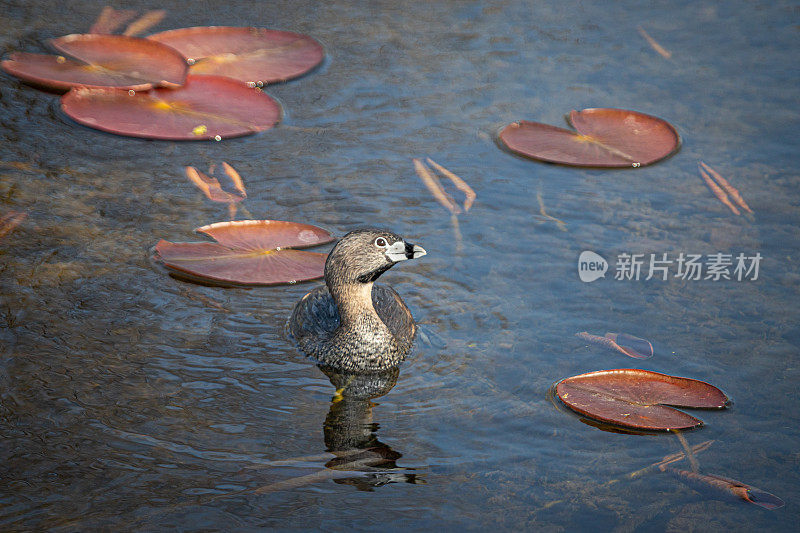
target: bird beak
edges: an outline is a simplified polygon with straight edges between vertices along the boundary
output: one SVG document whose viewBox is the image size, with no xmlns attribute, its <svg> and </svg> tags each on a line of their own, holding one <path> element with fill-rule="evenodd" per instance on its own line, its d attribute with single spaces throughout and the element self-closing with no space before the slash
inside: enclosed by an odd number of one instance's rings
<svg viewBox="0 0 800 533">
<path fill-rule="evenodd" d="M 403 241 L 396 242 L 386 249 L 386 256 L 392 261 L 396 263 L 397 262 L 409 259 L 415 259 L 424 256 L 427 252 L 420 246 L 404 242 Z"/>
</svg>

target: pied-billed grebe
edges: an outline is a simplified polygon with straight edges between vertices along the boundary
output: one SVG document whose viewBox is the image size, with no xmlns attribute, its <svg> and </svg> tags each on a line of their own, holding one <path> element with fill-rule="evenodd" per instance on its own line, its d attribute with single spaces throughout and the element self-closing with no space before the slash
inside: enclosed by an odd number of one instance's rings
<svg viewBox="0 0 800 533">
<path fill-rule="evenodd" d="M 416 329 L 411 313 L 396 292 L 388 286 L 372 284 L 378 277 L 398 262 L 421 257 L 427 253 L 422 247 L 407 243 L 399 236 L 391 232 L 378 229 L 359 229 L 346 234 L 331 251 L 326 261 L 324 272 L 326 285 L 310 292 L 296 305 L 288 324 L 290 332 L 304 353 L 316 359 L 322 365 L 355 373 L 374 372 L 390 368 L 400 363 L 411 348 Z"/>
</svg>

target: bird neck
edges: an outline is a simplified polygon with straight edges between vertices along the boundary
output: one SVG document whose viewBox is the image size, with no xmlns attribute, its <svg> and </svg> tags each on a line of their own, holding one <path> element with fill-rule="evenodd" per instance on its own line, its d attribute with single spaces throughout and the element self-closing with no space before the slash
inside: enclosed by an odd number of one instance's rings
<svg viewBox="0 0 800 533">
<path fill-rule="evenodd" d="M 338 309 L 342 326 L 347 327 L 360 321 L 366 318 L 376 318 L 380 321 L 373 305 L 372 296 L 372 292 L 373 282 L 362 283 L 358 282 L 353 283 L 339 284 L 334 286 L 330 286 L 329 289 Z"/>
</svg>

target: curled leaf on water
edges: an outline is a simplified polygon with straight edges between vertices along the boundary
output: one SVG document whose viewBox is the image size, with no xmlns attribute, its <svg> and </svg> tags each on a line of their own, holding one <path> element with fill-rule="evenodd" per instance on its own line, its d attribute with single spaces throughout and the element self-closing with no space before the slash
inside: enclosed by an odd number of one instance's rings
<svg viewBox="0 0 800 533">
<path fill-rule="evenodd" d="M 710 409 L 723 409 L 730 402 L 723 392 L 714 386 L 702 381 L 638 369 L 615 369 L 592 372 L 564 379 L 556 384 L 556 394 L 567 407 L 591 419 L 628 428 L 649 431 L 663 431 L 694 428 L 703 425 L 703 421 L 670 406 Z"/>
<path fill-rule="evenodd" d="M 306 73 L 321 63 L 325 53 L 321 45 L 308 35 L 285 31 L 272 30 L 264 28 L 211 26 L 213 27 L 195 27 L 170 30 L 152 35 L 147 38 L 163 43 L 179 51 L 191 64 L 191 73 L 227 76 L 257 86 L 291 79 Z"/>
<path fill-rule="evenodd" d="M 327 254 L 294 249 L 320 245 L 330 242 L 334 239 L 327 231 L 312 225 L 282 221 L 264 220 L 247 220 L 215 223 L 195 230 L 212 238 L 216 242 L 199 242 L 177 243 L 161 240 L 155 247 L 154 260 L 161 263 L 175 276 L 203 283 L 232 286 L 241 285 L 271 285 L 301 282 L 322 277 Z"/>
<path fill-rule="evenodd" d="M 96 89 L 77 88 L 62 96 L 62 110 L 73 119 L 86 126 L 115 134 L 154 139 L 177 140 L 204 140 L 228 138 L 252 134 L 273 127 L 281 118 L 281 107 L 276 101 L 260 90 L 251 88 L 238 81 L 223 77 L 189 75 L 184 86 L 176 89 L 155 89 L 147 92 L 131 91 L 104 88 Z"/>
<path fill-rule="evenodd" d="M 714 495 L 737 498 L 769 510 L 779 509 L 785 505 L 784 501 L 778 497 L 770 493 L 748 485 L 736 480 L 712 474 L 705 474 L 663 466 L 661 470 L 672 475 L 687 485 L 699 492 L 709 492 Z"/>
<path fill-rule="evenodd" d="M 145 91 L 155 86 L 176 87 L 183 85 L 188 72 L 188 64 L 176 50 L 156 42 L 129 36 L 97 34 L 75 34 L 52 40 L 50 44 L 63 55 L 50 55 L 16 52 L 11 54 L 1 65 L 6 72 L 30 84 L 54 91 L 66 91 L 74 87 L 113 87 L 126 90 Z"/>
<path fill-rule="evenodd" d="M 603 346 L 609 349 L 615 350 L 630 357 L 640 359 L 646 359 L 653 356 L 653 348 L 651 343 L 644 339 L 623 333 L 606 333 L 604 337 L 590 334 L 587 332 L 580 332 L 575 335 L 586 341 Z"/>
<path fill-rule="evenodd" d="M 18 226 L 27 216 L 25 212 L 9 211 L 4 213 L 0 213 L 0 239 L 6 236 Z"/>
<path fill-rule="evenodd" d="M 568 119 L 575 131 L 536 122 L 521 121 L 510 124 L 500 132 L 499 139 L 504 145 L 517 154 L 543 161 L 573 166 L 606 167 L 638 167 L 651 164 L 666 157 L 676 151 L 680 144 L 679 135 L 672 125 L 660 118 L 630 110 L 607 108 L 592 108 L 579 111 L 572 110 Z"/>
</svg>

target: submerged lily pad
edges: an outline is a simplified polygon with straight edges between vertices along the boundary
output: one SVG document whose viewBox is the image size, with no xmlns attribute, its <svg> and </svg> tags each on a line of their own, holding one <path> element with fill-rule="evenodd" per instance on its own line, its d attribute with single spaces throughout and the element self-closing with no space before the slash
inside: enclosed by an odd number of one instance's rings
<svg viewBox="0 0 800 533">
<path fill-rule="evenodd" d="M 184 28 L 157 33 L 147 38 L 165 44 L 181 52 L 191 65 L 191 74 L 207 74 L 225 76 L 259 86 L 270 83 L 288 80 L 299 76 L 319 65 L 324 57 L 324 50 L 318 42 L 307 35 L 285 31 L 272 30 L 264 28 L 211 26 Z"/>
<path fill-rule="evenodd" d="M 16 52 L 2 62 L 2 68 L 8 73 L 34 85 L 57 91 L 66 91 L 74 87 L 111 87 L 134 90 L 147 90 L 155 86 L 178 87 L 183 84 L 188 72 L 188 66 L 184 58 L 174 49 L 156 42 L 130 36 L 97 34 L 67 35 L 49 42 L 63 56 Z"/>
<path fill-rule="evenodd" d="M 521 121 L 510 124 L 501 131 L 500 140 L 511 150 L 521 155 L 544 161 L 574 166 L 615 167 L 637 167 L 651 164 L 666 157 L 678 149 L 681 140 L 674 127 L 662 119 L 634 111 L 606 108 L 596 108 L 570 112 L 569 120 L 575 131 L 535 122 Z"/>
<path fill-rule="evenodd" d="M 197 281 L 227 285 L 268 285 L 294 283 L 323 277 L 326 254 L 288 248 L 303 248 L 332 242 L 333 238 L 327 231 L 312 225 L 282 221 L 264 220 L 247 220 L 215 223 L 195 230 L 212 238 L 217 242 L 175 243 L 163 240 L 156 244 L 154 259 L 162 263 L 175 275 Z"/>
<path fill-rule="evenodd" d="M 116 134 L 154 139 L 177 140 L 201 140 L 229 138 L 251 134 L 271 128 L 281 119 L 281 107 L 276 101 L 258 89 L 251 88 L 238 81 L 218 76 L 191 76 L 186 77 L 186 85 L 177 89 L 158 89 L 142 92 L 103 88 L 95 89 L 77 88 L 62 96 L 62 109 L 69 116 L 83 125 Z"/>
<path fill-rule="evenodd" d="M 564 379 L 556 385 L 556 393 L 565 405 L 575 411 L 592 419 L 629 428 L 651 431 L 664 431 L 674 429 L 687 429 L 704 425 L 701 420 L 669 406 L 715 409 L 725 408 L 729 400 L 721 390 L 703 381 L 636 369 L 616 369 L 592 372 Z"/>
</svg>

